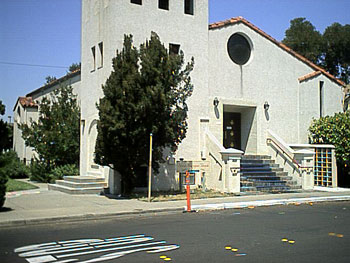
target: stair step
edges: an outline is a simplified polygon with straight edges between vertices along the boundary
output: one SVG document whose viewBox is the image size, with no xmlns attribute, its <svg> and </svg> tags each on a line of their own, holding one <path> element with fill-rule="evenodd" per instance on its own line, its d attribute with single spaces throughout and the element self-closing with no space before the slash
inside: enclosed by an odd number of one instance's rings
<svg viewBox="0 0 350 263">
<path fill-rule="evenodd" d="M 265 155 L 243 155 L 242 158 L 242 160 L 267 160 L 271 159 L 271 156 Z"/>
<path fill-rule="evenodd" d="M 79 183 L 88 183 L 105 182 L 105 179 L 103 177 L 87 176 L 64 176 L 63 180 L 67 181 Z"/>
<path fill-rule="evenodd" d="M 276 162 L 273 160 L 258 160 L 260 159 L 254 160 L 255 159 L 245 160 L 241 159 L 241 164 L 246 165 L 252 164 L 250 165 L 257 164 L 273 164 Z"/>
<path fill-rule="evenodd" d="M 73 188 L 61 185 L 53 184 L 48 184 L 48 189 L 50 190 L 54 190 L 69 194 L 100 194 L 103 190 L 104 189 L 100 187 L 82 188 Z"/>
<path fill-rule="evenodd" d="M 281 180 L 288 181 L 294 179 L 290 176 L 274 176 L 264 175 L 260 175 L 246 176 L 244 175 L 240 177 L 242 178 L 240 179 L 245 180 L 253 180 L 251 181 L 258 180 Z"/>
<path fill-rule="evenodd" d="M 273 167 L 265 166 L 267 167 L 263 166 L 265 167 L 241 167 L 240 170 L 244 172 L 245 171 L 249 172 L 250 171 L 254 172 L 256 171 L 263 172 L 261 171 L 276 172 L 281 172 L 284 170 L 281 168 Z"/>
<path fill-rule="evenodd" d="M 104 182 L 77 182 L 62 180 L 56 180 L 56 184 L 72 188 L 99 188 L 97 187 L 103 188 L 107 186 L 108 185 Z"/>
<path fill-rule="evenodd" d="M 247 172 L 243 171 L 242 173 L 241 171 L 241 176 L 249 176 L 247 177 L 254 176 L 260 176 L 258 175 L 265 176 L 271 176 L 275 177 L 277 176 L 281 177 L 284 176 L 288 176 L 288 173 L 286 172 L 276 172 L 260 171 L 256 171 L 252 172 L 252 171 Z"/>
</svg>

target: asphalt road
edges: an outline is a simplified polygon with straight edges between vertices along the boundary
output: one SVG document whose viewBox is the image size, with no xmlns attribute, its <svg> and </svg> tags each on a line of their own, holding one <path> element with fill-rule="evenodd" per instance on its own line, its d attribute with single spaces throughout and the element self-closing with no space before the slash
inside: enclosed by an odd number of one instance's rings
<svg viewBox="0 0 350 263">
<path fill-rule="evenodd" d="M 350 202 L 328 203 L 295 206 L 291 205 L 285 206 L 206 212 L 186 214 L 175 213 L 158 215 L 148 215 L 102 220 L 0 229 L 0 262 L 103 262 L 170 262 L 201 262 L 338 262 L 350 262 Z M 43 247 L 22 248 L 25 246 L 46 243 L 46 253 L 43 253 Z M 169 251 L 154 253 L 158 249 L 169 249 Z M 107 255 L 111 256 L 109 260 L 100 256 Z M 160 256 L 167 256 L 161 260 Z M 282 239 L 289 240 L 284 243 Z M 124 248 L 116 250 L 119 246 Z"/>
</svg>

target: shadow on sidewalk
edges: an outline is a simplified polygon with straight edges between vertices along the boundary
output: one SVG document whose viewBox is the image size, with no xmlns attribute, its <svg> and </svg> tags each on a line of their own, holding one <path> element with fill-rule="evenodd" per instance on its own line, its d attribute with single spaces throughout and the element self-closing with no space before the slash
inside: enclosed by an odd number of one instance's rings
<svg viewBox="0 0 350 263">
<path fill-rule="evenodd" d="M 0 207 L 0 213 L 5 212 L 9 212 L 14 210 L 11 208 L 6 207 L 2 207 L 1 209 Z"/>
</svg>

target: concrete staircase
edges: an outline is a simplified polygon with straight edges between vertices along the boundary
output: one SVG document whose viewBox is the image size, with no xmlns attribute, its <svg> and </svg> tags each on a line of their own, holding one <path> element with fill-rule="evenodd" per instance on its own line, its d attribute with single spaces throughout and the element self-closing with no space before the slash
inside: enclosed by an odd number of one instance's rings
<svg viewBox="0 0 350 263">
<path fill-rule="evenodd" d="M 257 193 L 262 192 L 275 193 L 292 192 L 299 191 L 302 187 L 297 185 L 296 181 L 293 181 L 292 177 L 288 176 L 288 173 L 283 171 L 283 168 L 280 168 L 270 156 L 262 155 L 243 155 L 241 162 L 241 178 L 240 176 L 241 189 L 240 187 L 241 192 L 255 192 Z"/>
<path fill-rule="evenodd" d="M 100 177 L 90 176 L 65 176 L 63 180 L 56 180 L 56 184 L 49 184 L 48 187 L 49 190 L 54 190 L 63 192 L 69 194 L 99 194 L 104 191 L 104 188 L 108 186 L 107 185 L 104 178 Z"/>
</svg>

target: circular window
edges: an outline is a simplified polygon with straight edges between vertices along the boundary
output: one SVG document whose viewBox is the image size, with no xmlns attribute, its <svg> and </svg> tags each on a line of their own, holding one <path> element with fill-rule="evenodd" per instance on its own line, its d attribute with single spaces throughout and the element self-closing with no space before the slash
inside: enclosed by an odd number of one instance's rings
<svg viewBox="0 0 350 263">
<path fill-rule="evenodd" d="M 247 63 L 251 55 L 251 47 L 246 38 L 240 34 L 234 33 L 229 39 L 227 45 L 228 52 L 230 57 L 232 61 L 239 65 L 243 65 Z"/>
</svg>

